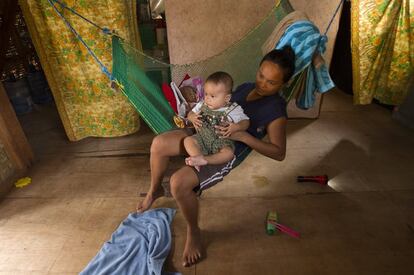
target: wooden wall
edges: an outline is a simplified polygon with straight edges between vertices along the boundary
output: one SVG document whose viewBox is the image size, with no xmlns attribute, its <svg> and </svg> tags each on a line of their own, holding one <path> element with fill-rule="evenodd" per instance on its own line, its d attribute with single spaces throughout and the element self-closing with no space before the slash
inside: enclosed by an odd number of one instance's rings
<svg viewBox="0 0 414 275">
<path fill-rule="evenodd" d="M 0 184 L 0 197 L 2 197 L 12 186 L 14 180 L 25 172 L 31 164 L 33 160 L 33 153 L 22 129 L 1 82 L 0 83 L 0 160 L 0 169 L 2 174 Z"/>
<path fill-rule="evenodd" d="M 202 1 L 188 0 L 167 0 L 166 5 L 167 28 L 170 57 L 170 62 L 174 64 L 185 64 L 205 59 L 219 53 L 231 45 L 260 23 L 272 8 L 275 2 L 274 0 L 239 1 L 235 0 L 206 0 Z M 290 2 L 294 9 L 304 11 L 315 24 L 323 33 L 340 0 L 335 1 L 329 0 L 291 0 Z M 297 109 L 294 105 L 290 104 L 288 110 L 290 117 L 316 117 L 319 115 L 320 103 L 320 97 L 318 97 L 317 104 L 311 110 L 305 111 Z M 326 52 L 325 57 L 328 62 L 331 60 L 333 48 L 338 27 L 339 14 L 335 19 L 333 24 L 328 34 L 329 39 Z"/>
</svg>

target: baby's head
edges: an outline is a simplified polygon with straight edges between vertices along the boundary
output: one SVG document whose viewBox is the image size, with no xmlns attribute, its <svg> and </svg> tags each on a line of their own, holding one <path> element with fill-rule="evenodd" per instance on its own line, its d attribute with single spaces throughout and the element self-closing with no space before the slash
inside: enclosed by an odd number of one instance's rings
<svg viewBox="0 0 414 275">
<path fill-rule="evenodd" d="M 197 103 L 197 98 L 196 89 L 191 86 L 183 86 L 179 88 L 179 89 L 182 95 L 188 104 L 189 103 Z"/>
<path fill-rule="evenodd" d="M 179 89 L 186 102 L 186 115 L 197 103 L 197 93 L 196 89 L 191 86 L 183 86 L 179 88 Z"/>
<path fill-rule="evenodd" d="M 204 86 L 204 90 L 205 94 L 204 99 L 205 104 L 212 110 L 218 109 L 226 106 L 229 102 L 231 98 L 231 94 L 233 86 L 233 79 L 228 73 L 219 71 L 212 74 L 206 79 Z"/>
</svg>

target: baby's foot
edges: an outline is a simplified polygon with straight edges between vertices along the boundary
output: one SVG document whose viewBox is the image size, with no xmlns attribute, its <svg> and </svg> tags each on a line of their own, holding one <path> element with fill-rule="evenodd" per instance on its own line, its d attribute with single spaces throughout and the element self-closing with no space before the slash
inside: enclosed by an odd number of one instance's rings
<svg viewBox="0 0 414 275">
<path fill-rule="evenodd" d="M 201 165 L 202 166 L 207 165 L 207 161 L 204 157 L 203 155 L 198 155 L 200 156 L 195 156 L 186 158 L 185 163 L 190 166 L 194 166 L 198 171 Z"/>
<path fill-rule="evenodd" d="M 190 157 L 189 157 L 185 159 L 185 164 L 189 166 L 193 166 L 199 173 L 200 170 L 200 166 L 194 165 L 191 164 L 191 162 Z"/>
</svg>

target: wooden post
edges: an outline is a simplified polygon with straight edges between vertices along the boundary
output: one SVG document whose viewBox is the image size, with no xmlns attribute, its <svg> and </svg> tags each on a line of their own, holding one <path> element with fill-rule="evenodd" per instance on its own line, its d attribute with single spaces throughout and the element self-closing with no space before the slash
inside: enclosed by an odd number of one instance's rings
<svg viewBox="0 0 414 275">
<path fill-rule="evenodd" d="M 33 160 L 33 153 L 14 111 L 11 105 L 8 97 L 1 82 L 0 83 L 0 140 L 3 144 L 6 152 L 16 170 L 25 171 L 31 164 Z"/>
</svg>

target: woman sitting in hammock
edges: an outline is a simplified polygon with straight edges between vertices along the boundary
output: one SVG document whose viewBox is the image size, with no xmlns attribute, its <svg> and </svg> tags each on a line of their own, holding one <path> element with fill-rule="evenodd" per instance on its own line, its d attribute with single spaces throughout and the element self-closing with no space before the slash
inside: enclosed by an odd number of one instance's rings
<svg viewBox="0 0 414 275">
<path fill-rule="evenodd" d="M 231 101 L 237 103 L 244 109 L 245 113 L 250 119 L 250 125 L 247 131 L 239 131 L 228 137 L 236 142 L 235 157 L 239 156 L 248 146 L 263 155 L 279 161 L 284 160 L 286 149 L 286 126 L 287 118 L 285 101 L 278 93 L 294 72 L 295 56 L 293 51 L 289 46 L 279 50 L 273 50 L 264 56 L 256 75 L 256 83 L 245 83 L 241 85 L 233 92 Z M 198 171 L 189 166 L 185 166 L 176 171 L 170 178 L 171 193 L 183 214 L 187 224 L 187 237 L 183 257 L 183 266 L 190 266 L 196 263 L 202 258 L 201 233 L 198 224 L 198 200 L 195 190 L 204 190 L 219 182 L 231 171 L 236 158 L 223 165 L 205 165 Z M 171 157 L 185 154 L 182 140 L 193 134 L 187 130 L 175 130 L 156 136 L 153 141 L 151 147 L 150 165 L 151 169 L 151 184 L 145 199 L 138 204 L 137 211 L 142 212 L 150 208 L 155 199 L 163 195 L 161 182 Z M 228 128 L 217 126 L 217 131 L 224 136 L 227 132 Z M 260 139 L 266 134 L 268 135 L 268 142 Z"/>
</svg>

